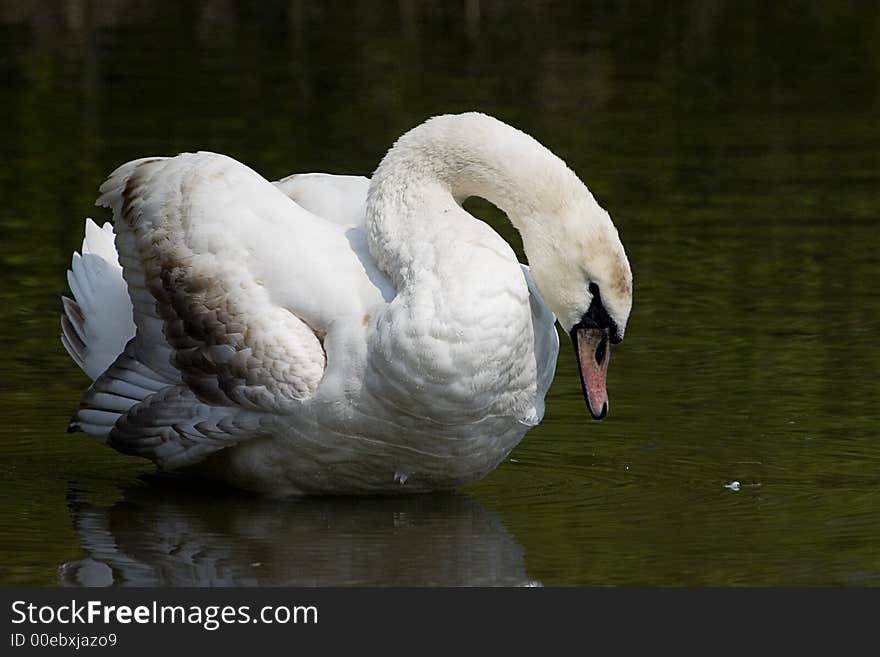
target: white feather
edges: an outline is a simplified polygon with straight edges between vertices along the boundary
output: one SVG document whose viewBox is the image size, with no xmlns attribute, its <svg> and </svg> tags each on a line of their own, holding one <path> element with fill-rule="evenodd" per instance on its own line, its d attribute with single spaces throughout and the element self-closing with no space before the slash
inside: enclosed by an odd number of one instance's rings
<svg viewBox="0 0 880 657">
<path fill-rule="evenodd" d="M 100 229 L 90 218 L 86 220 L 86 235 L 80 253 L 74 253 L 70 269 L 67 275 L 74 302 L 67 300 L 62 321 L 63 341 L 71 356 L 89 377 L 94 380 L 109 367 L 135 333 L 135 327 L 132 317 L 132 306 L 113 243 L 114 236 L 112 224 L 106 223 Z"/>
</svg>

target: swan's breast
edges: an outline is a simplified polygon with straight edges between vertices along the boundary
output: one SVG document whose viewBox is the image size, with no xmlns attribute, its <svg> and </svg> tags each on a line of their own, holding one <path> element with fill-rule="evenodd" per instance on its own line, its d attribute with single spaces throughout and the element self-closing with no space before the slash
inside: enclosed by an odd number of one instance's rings
<svg viewBox="0 0 880 657">
<path fill-rule="evenodd" d="M 377 319 L 368 350 L 367 383 L 371 393 L 398 408 L 411 408 L 413 413 L 445 423 L 477 422 L 489 416 L 525 417 L 533 412 L 536 387 L 536 365 L 533 351 L 534 338 L 527 286 L 513 252 L 498 236 L 492 233 L 497 240 L 482 239 L 470 241 L 434 239 L 432 253 L 425 256 L 426 266 L 413 276 L 413 284 L 402 290 Z"/>
</svg>

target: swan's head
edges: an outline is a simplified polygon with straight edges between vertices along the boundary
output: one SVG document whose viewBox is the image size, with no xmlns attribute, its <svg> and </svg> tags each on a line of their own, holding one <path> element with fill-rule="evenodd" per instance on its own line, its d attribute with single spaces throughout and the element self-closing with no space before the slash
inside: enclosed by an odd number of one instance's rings
<svg viewBox="0 0 880 657">
<path fill-rule="evenodd" d="M 584 188 L 587 197 L 567 203 L 531 225 L 541 224 L 543 233 L 533 239 L 524 239 L 533 277 L 544 300 L 572 341 L 577 358 L 585 400 L 593 419 L 601 420 L 608 414 L 609 406 L 606 382 L 611 346 L 623 340 L 632 305 L 632 275 L 630 265 L 617 231 L 608 214 Z"/>
</svg>

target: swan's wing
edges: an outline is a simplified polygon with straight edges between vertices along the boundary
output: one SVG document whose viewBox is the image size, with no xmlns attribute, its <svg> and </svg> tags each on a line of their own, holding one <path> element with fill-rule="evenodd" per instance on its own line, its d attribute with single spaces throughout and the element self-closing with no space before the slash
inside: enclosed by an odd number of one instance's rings
<svg viewBox="0 0 880 657">
<path fill-rule="evenodd" d="M 365 223 L 365 205 L 370 182 L 368 178 L 360 176 L 339 175 L 316 173 L 293 174 L 274 183 L 282 192 L 301 206 L 316 215 L 344 226 L 363 227 Z"/>
<path fill-rule="evenodd" d="M 545 406 L 545 397 L 554 378 L 559 350 L 559 336 L 555 327 L 556 317 L 544 302 L 534 282 L 527 265 L 520 264 L 530 292 L 530 302 L 535 340 L 533 345 L 537 368 L 537 382 L 536 407 L 538 423 L 543 417 Z"/>
<path fill-rule="evenodd" d="M 305 211 L 258 174 L 232 159 L 208 152 L 134 161 L 117 169 L 102 187 L 98 204 L 112 207 L 117 230 L 117 248 L 132 300 L 137 334 L 115 365 L 86 393 L 76 420 L 107 423 L 110 444 L 121 451 L 149 457 L 168 468 L 195 463 L 210 453 L 256 434 L 267 414 L 292 413 L 315 392 L 326 367 L 321 333 L 343 308 L 359 310 L 369 282 L 342 229 Z M 139 400 L 108 399 L 105 380 L 132 370 L 132 363 L 160 373 L 166 380 L 178 382 Z"/>
</svg>

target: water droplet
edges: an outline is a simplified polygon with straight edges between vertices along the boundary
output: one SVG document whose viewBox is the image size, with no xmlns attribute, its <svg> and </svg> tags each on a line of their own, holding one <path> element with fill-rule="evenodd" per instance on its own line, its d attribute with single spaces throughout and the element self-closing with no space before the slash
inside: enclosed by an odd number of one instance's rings
<svg viewBox="0 0 880 657">
<path fill-rule="evenodd" d="M 724 486 L 724 487 L 729 489 L 733 491 L 739 491 L 741 487 L 741 485 L 739 481 L 734 480 Z"/>
<path fill-rule="evenodd" d="M 395 472 L 394 477 L 394 482 L 404 486 L 408 478 L 408 474 L 400 472 Z"/>
</svg>

